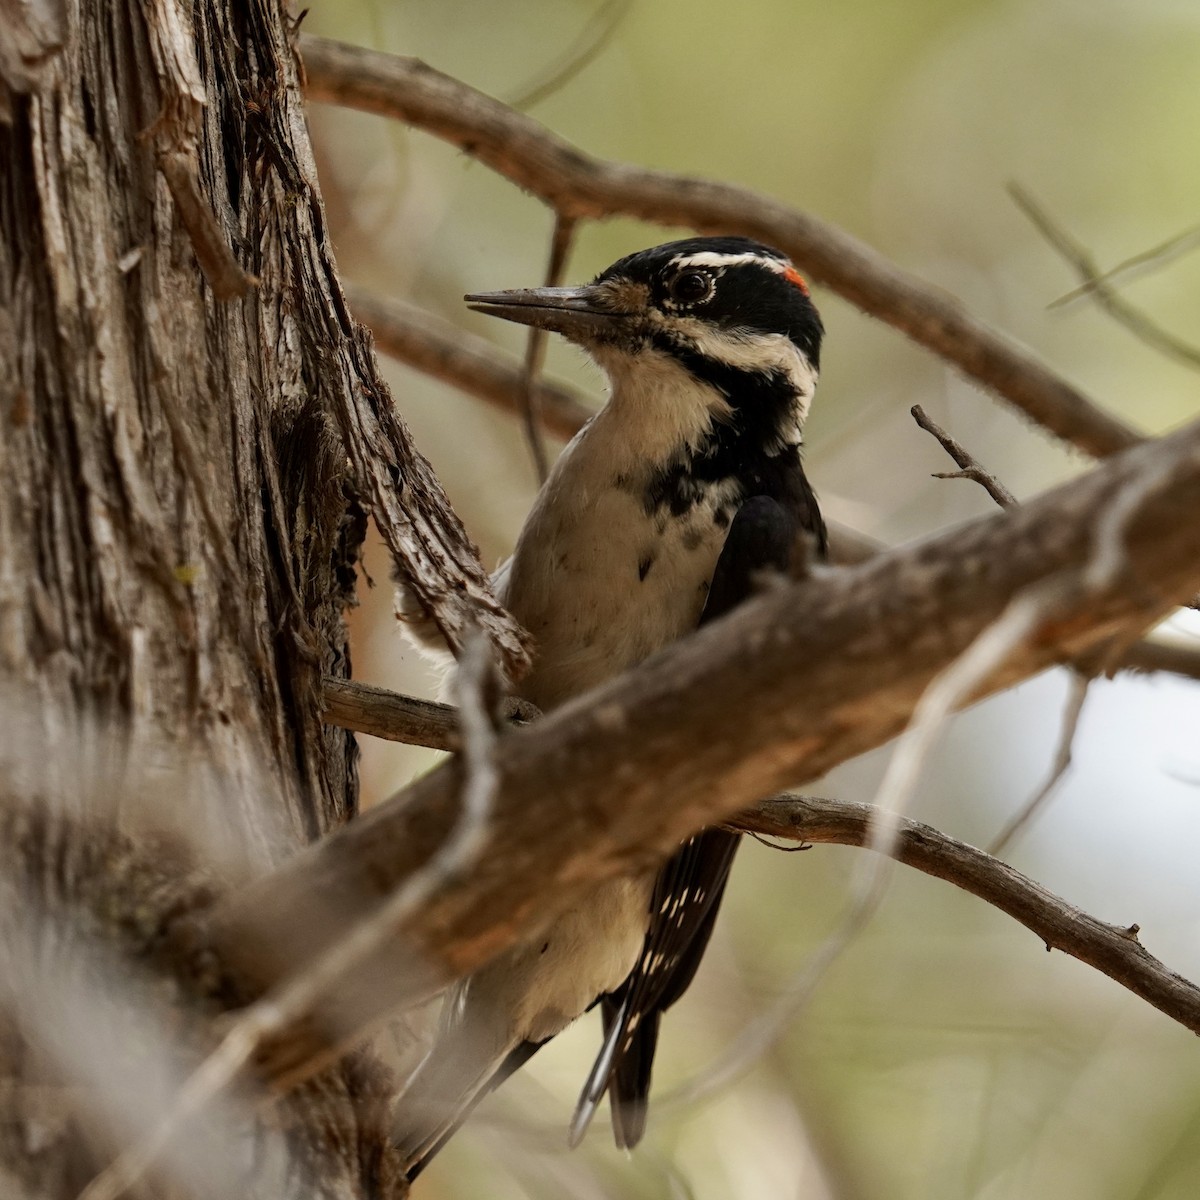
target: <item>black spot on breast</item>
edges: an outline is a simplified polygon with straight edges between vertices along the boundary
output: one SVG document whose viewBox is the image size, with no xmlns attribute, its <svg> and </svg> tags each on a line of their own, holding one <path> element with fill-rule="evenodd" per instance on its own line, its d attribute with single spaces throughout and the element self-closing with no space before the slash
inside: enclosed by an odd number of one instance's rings
<svg viewBox="0 0 1200 1200">
<path fill-rule="evenodd" d="M 698 548 L 701 544 L 703 540 L 703 534 L 699 529 L 693 526 L 689 528 L 685 531 L 682 539 L 682 543 L 685 550 L 692 551 Z"/>
<path fill-rule="evenodd" d="M 730 523 L 730 515 L 728 509 L 724 507 L 720 507 L 714 513 L 713 518 L 715 525 L 719 528 L 727 528 Z"/>
<path fill-rule="evenodd" d="M 550 943 L 546 941 L 542 946 L 540 952 L 541 954 L 545 954 L 548 951 Z"/>
<path fill-rule="evenodd" d="M 639 580 L 644 581 L 648 574 L 655 560 L 654 554 L 648 554 L 639 561 L 638 570 Z"/>
</svg>

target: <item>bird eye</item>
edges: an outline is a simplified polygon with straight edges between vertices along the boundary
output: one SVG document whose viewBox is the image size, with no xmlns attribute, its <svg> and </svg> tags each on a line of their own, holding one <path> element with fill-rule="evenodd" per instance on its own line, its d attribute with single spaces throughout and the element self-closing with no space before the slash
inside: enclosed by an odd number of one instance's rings
<svg viewBox="0 0 1200 1200">
<path fill-rule="evenodd" d="M 706 299 L 712 294 L 713 282 L 710 276 L 702 272 L 688 271 L 674 277 L 668 284 L 668 290 L 672 298 L 683 303 L 693 304 Z"/>
</svg>

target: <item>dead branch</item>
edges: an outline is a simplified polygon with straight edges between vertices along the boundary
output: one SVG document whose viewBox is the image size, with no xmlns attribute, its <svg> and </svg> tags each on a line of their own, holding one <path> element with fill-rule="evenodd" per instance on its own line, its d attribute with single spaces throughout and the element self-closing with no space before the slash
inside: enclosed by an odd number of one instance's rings
<svg viewBox="0 0 1200 1200">
<path fill-rule="evenodd" d="M 870 811 L 870 823 L 863 845 L 874 852 L 852 880 L 850 902 L 841 918 L 766 1011 L 752 1018 L 712 1064 L 670 1094 L 667 1100 L 685 1104 L 697 1101 L 742 1076 L 777 1042 L 811 1000 L 830 967 L 852 946 L 883 904 L 894 872 L 894 854 L 905 814 L 917 792 L 920 776 L 953 714 L 1047 617 L 1066 595 L 1066 580 L 1056 576 L 1022 592 L 925 688 L 913 710 L 911 720 L 896 745 Z"/>
<path fill-rule="evenodd" d="M 584 153 L 530 118 L 415 59 L 394 56 L 307 35 L 300 39 L 311 98 L 399 119 L 454 144 L 563 214 L 577 219 L 605 217 L 620 213 L 663 224 L 689 226 L 703 232 L 741 233 L 778 246 L 820 281 L 866 312 L 894 326 L 1012 404 L 1039 425 L 1087 453 L 1103 457 L 1136 443 L 1141 435 L 1053 373 L 1026 350 L 968 313 L 961 304 L 906 274 L 850 235 L 750 189 L 600 160 Z"/>
<path fill-rule="evenodd" d="M 458 728 L 457 710 L 451 706 L 404 695 L 360 682 L 328 676 L 324 678 L 324 717 L 328 723 L 388 740 L 445 751 L 457 751 L 461 744 Z"/>
<path fill-rule="evenodd" d="M 458 750 L 457 711 L 453 706 L 405 695 L 377 686 L 330 676 L 324 678 L 325 718 L 330 724 L 359 733 L 405 744 L 452 752 Z M 1125 651 L 1117 670 L 1141 674 L 1164 672 L 1200 682 L 1200 651 L 1147 639 L 1136 643 Z"/>
<path fill-rule="evenodd" d="M 1010 507 L 1017 503 L 1016 499 L 1000 480 L 988 471 L 955 439 L 929 418 L 920 405 L 914 405 L 909 412 L 920 427 L 933 435 L 961 469 L 956 473 L 935 473 L 934 478 L 944 479 L 965 478 L 980 484 L 1000 507 Z"/>
<path fill-rule="evenodd" d="M 1048 949 L 1060 950 L 1106 974 L 1191 1031 L 1200 1033 L 1200 988 L 1166 967 L 1146 950 L 1137 937 L 1138 927 L 1106 923 L 1086 914 L 998 859 L 915 820 L 901 821 L 894 855 L 899 861 L 932 876 L 950 882 L 1008 914 L 1036 934 Z M 763 802 L 754 810 L 738 817 L 737 826 L 748 831 L 814 843 L 865 845 L 873 816 L 869 806 L 806 796 L 784 795 Z"/>
<path fill-rule="evenodd" d="M 438 890 L 396 929 L 426 969 L 414 973 L 410 953 L 338 982 L 335 1031 L 316 1016 L 274 1048 L 278 1071 L 298 1076 L 334 1051 L 334 1041 L 362 1031 L 392 1005 L 416 999 L 440 982 L 470 972 L 600 880 L 652 864 L 688 835 L 795 781 L 810 779 L 895 735 L 931 681 L 1016 597 L 1047 578 L 1087 572 L 1088 585 L 1075 588 L 970 698 L 978 698 L 1151 625 L 1200 583 L 1200 423 L 1153 444 L 1137 447 L 1091 473 L 1014 509 L 983 517 L 923 543 L 773 590 L 603 688 L 498 741 L 492 842 L 471 878 Z M 420 871 L 446 837 L 464 777 L 456 758 L 216 910 L 198 933 L 237 977 L 258 989 L 305 965 L 372 913 L 392 890 Z M 1120 535 L 1120 571 L 1109 571 L 1111 540 Z M 738 738 L 730 737 L 730 713 L 738 713 Z"/>
</svg>

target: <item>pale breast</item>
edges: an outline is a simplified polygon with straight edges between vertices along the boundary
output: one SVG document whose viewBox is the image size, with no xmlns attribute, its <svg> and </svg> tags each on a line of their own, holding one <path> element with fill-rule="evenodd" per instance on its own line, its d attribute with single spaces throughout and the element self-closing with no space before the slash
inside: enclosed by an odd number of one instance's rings
<svg viewBox="0 0 1200 1200">
<path fill-rule="evenodd" d="M 683 518 L 664 512 L 648 515 L 638 487 L 614 485 L 612 477 L 595 486 L 584 471 L 571 471 L 565 462 L 529 517 L 506 575 L 503 602 L 534 636 L 537 654 L 532 672 L 519 684 L 519 694 L 545 710 L 623 671 L 696 627 L 725 534 L 711 507 L 700 503 Z"/>
</svg>

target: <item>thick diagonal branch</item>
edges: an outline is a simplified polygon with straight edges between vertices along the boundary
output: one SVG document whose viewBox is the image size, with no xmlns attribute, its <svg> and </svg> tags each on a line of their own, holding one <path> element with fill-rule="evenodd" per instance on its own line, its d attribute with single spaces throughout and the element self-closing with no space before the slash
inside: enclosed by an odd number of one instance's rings
<svg viewBox="0 0 1200 1200">
<path fill-rule="evenodd" d="M 979 321 L 954 299 L 911 277 L 850 235 L 767 196 L 732 185 L 605 161 L 585 154 L 531 118 L 415 59 L 393 56 L 307 35 L 301 41 L 310 97 L 403 120 L 457 146 L 570 218 L 599 218 L 621 213 L 664 224 L 690 226 L 704 232 L 741 233 L 778 246 L 820 281 L 866 312 L 894 326 L 1009 402 L 1041 426 L 1088 453 L 1102 457 L 1134 444 L 1140 435 L 1055 374 L 1020 345 Z"/>
<path fill-rule="evenodd" d="M 396 954 L 342 978 L 329 1006 L 336 1019 L 315 1018 L 274 1048 L 274 1070 L 300 1074 L 395 1005 L 475 968 L 606 878 L 653 864 L 683 837 L 791 784 L 802 783 L 897 734 L 930 681 L 996 619 L 1013 598 L 1049 576 L 1084 575 L 1119 532 L 1121 572 L 1088 573 L 1093 583 L 1065 600 L 978 690 L 984 696 L 1058 663 L 1136 636 L 1200 583 L 1200 424 L 1158 442 L 1135 448 L 1079 479 L 1012 510 L 984 517 L 924 543 L 776 589 L 613 682 L 498 742 L 496 788 L 489 848 L 468 877 L 437 891 L 397 929 Z M 453 759 L 372 812 L 217 909 L 197 933 L 253 992 L 304 966 L 431 860 L 456 820 L 463 768 Z M 1104 519 L 1113 511 L 1128 517 L 1119 527 Z"/>
</svg>

